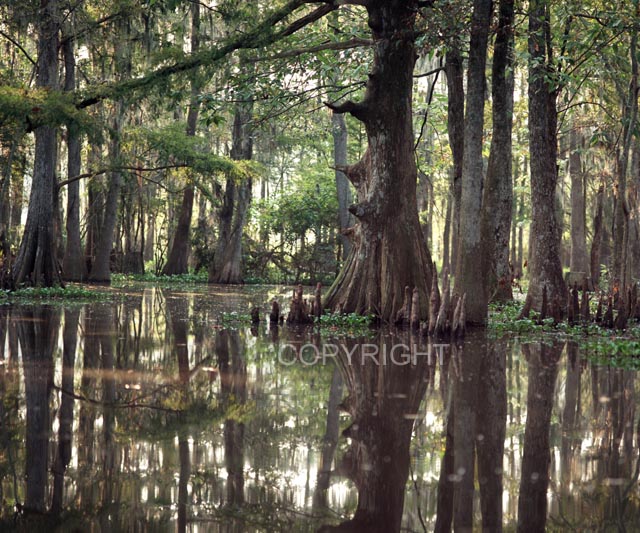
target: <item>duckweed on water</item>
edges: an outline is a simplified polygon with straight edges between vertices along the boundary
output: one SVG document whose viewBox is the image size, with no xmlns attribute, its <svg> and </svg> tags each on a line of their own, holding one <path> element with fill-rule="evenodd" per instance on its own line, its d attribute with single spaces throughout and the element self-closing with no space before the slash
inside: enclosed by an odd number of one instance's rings
<svg viewBox="0 0 640 533">
<path fill-rule="evenodd" d="M 3 291 L 0 298 L 8 303 L 37 303 L 64 302 L 68 301 L 81 302 L 105 300 L 109 300 L 113 298 L 113 294 L 105 291 L 96 290 L 74 285 L 69 285 L 65 287 L 29 287 L 23 288 L 13 291 Z"/>
<path fill-rule="evenodd" d="M 538 341 L 545 338 L 559 337 L 564 340 L 575 343 L 583 350 L 589 360 L 601 365 L 607 365 L 627 369 L 640 370 L 640 323 L 631 323 L 625 330 L 620 331 L 602 327 L 595 323 L 571 325 L 565 322 L 556 325 L 551 317 L 540 322 L 536 313 L 532 311 L 531 318 L 517 320 L 522 305 L 516 301 L 505 304 L 499 305 L 491 304 L 489 314 L 489 331 L 496 336 L 501 336 L 505 334 L 515 334 L 523 341 Z"/>
</svg>

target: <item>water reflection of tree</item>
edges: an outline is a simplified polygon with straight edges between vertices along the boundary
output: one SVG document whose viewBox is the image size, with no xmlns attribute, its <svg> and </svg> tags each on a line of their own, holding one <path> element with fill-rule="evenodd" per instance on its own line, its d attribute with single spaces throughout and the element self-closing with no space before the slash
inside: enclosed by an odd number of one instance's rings
<svg viewBox="0 0 640 533">
<path fill-rule="evenodd" d="M 246 362 L 244 356 L 244 347 L 241 342 L 238 330 L 221 330 L 216 337 L 215 346 L 220 377 L 220 402 L 224 411 L 231 412 L 231 416 L 227 416 L 224 423 L 224 453 L 227 476 L 226 483 L 226 505 L 231 506 L 240 506 L 245 502 L 244 491 L 244 469 L 245 425 L 242 419 L 242 408 L 247 402 L 247 392 L 246 388 L 247 376 Z"/>
<path fill-rule="evenodd" d="M 322 441 L 321 457 L 319 465 L 315 490 L 313 496 L 313 509 L 316 511 L 327 508 L 327 492 L 330 485 L 333 460 L 337 446 L 339 437 L 339 405 L 341 401 L 343 392 L 343 383 L 342 376 L 338 367 L 336 366 L 333 371 L 327 406 L 326 428 Z"/>
<path fill-rule="evenodd" d="M 450 531 L 453 523 L 455 531 L 472 531 L 474 523 L 473 505 L 475 496 L 474 481 L 476 471 L 480 494 L 480 503 L 483 531 L 502 531 L 502 503 L 503 479 L 502 469 L 507 409 L 506 382 L 506 356 L 509 345 L 505 340 L 489 341 L 484 332 L 473 332 L 462 346 L 453 346 L 451 361 L 448 366 L 452 390 L 445 427 L 446 435 L 445 451 L 438 486 L 438 502 L 435 532 Z"/>
<path fill-rule="evenodd" d="M 358 491 L 358 504 L 353 518 L 335 527 L 325 527 L 324 531 L 372 531 L 387 532 L 400 531 L 405 493 L 405 486 L 409 471 L 409 450 L 414 421 L 419 417 L 418 410 L 428 382 L 429 358 L 425 356 L 417 356 L 414 364 L 395 365 L 388 358 L 385 365 L 379 355 L 378 362 L 363 356 L 362 345 L 357 345 L 354 339 L 345 339 L 344 346 L 348 350 L 354 350 L 352 360 L 348 359 L 342 349 L 337 358 L 348 394 L 342 405 L 351 416 L 352 424 L 342 433 L 352 441 L 340 462 L 339 471 L 354 481 Z M 383 337 L 375 340 L 380 354 L 384 348 L 389 355 L 393 345 L 404 343 L 408 348 L 400 351 L 407 354 L 414 343 L 419 345 L 418 351 L 426 352 L 426 348 L 419 340 L 406 334 L 398 337 Z M 396 354 L 396 362 L 401 360 L 399 350 Z"/>
<path fill-rule="evenodd" d="M 550 427 L 558 367 L 564 343 L 554 341 L 548 345 L 542 342 L 522 345 L 522 350 L 528 364 L 527 416 L 526 420 L 518 506 L 518 532 L 525 533 L 544 532 L 547 519 L 547 491 L 549 486 L 551 454 L 550 449 Z"/>
<path fill-rule="evenodd" d="M 58 311 L 46 306 L 35 306 L 14 309 L 12 319 L 17 330 L 22 354 L 26 404 L 26 426 L 25 459 L 26 489 L 25 508 L 28 512 L 43 513 L 46 509 L 46 492 L 48 472 L 48 452 L 51 424 L 49 404 L 53 385 L 53 354 L 59 329 L 60 315 Z"/>
<path fill-rule="evenodd" d="M 188 348 L 188 300 L 181 298 L 168 298 L 167 303 L 168 319 L 171 329 L 173 338 L 171 351 L 176 355 L 178 366 L 179 385 L 182 405 L 187 405 L 189 400 L 190 366 Z M 180 533 L 186 531 L 188 519 L 189 496 L 188 485 L 191 474 L 191 455 L 186 427 L 178 431 L 179 464 L 178 493 L 178 520 L 177 529 Z M 181 422 L 185 422 L 185 414 L 181 411 L 177 416 Z"/>
<path fill-rule="evenodd" d="M 59 413 L 58 441 L 53 468 L 53 486 L 51 506 L 51 512 L 55 515 L 60 514 L 63 506 L 64 492 L 64 476 L 71 459 L 74 405 L 74 368 L 77 343 L 77 337 L 80 308 L 75 307 L 66 309 L 64 314 L 62 371 L 60 391 L 61 395 Z"/>
</svg>

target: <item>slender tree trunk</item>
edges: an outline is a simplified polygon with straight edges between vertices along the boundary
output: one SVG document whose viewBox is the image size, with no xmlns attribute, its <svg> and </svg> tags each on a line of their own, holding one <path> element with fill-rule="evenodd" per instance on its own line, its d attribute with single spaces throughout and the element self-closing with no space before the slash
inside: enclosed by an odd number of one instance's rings
<svg viewBox="0 0 640 533">
<path fill-rule="evenodd" d="M 487 322 L 487 298 L 482 276 L 478 276 L 478 258 L 483 256 L 480 226 L 481 219 L 483 176 L 483 160 L 482 156 L 484 117 L 485 87 L 485 73 L 489 26 L 492 12 L 492 0 L 474 0 L 467 77 L 467 94 L 466 99 L 460 228 L 455 274 L 456 290 L 459 294 L 466 294 L 466 304 L 467 322 L 482 325 Z"/>
<path fill-rule="evenodd" d="M 629 157 L 638 114 L 638 71 L 637 46 L 637 30 L 632 33 L 630 47 L 631 69 L 631 79 L 628 96 L 624 108 L 624 134 L 622 150 L 618 160 L 617 171 L 616 205 L 614 213 L 612 280 L 623 289 L 627 285 L 628 277 L 626 272 L 627 246 L 629 223 L 629 208 L 627 202 L 627 176 L 629 165 Z"/>
<path fill-rule="evenodd" d="M 431 277 L 431 257 L 423 238 L 417 213 L 416 192 L 417 169 L 415 164 L 412 119 L 412 94 L 415 53 L 412 31 L 414 27 L 417 1 L 372 0 L 367 3 L 368 21 L 375 41 L 373 65 L 363 102 L 357 103 L 349 101 L 342 104 L 329 106 L 336 112 L 349 112 L 364 123 L 368 138 L 368 149 L 360 162 L 347 168 L 345 173 L 357 190 L 357 203 L 349 209 L 359 222 L 354 229 L 353 250 L 327 296 L 326 304 L 329 309 L 375 315 L 384 321 L 393 321 L 403 304 L 405 286 L 418 288 L 419 293 L 420 319 L 427 319 Z"/>
<path fill-rule="evenodd" d="M 514 4 L 513 0 L 501 0 L 499 6 L 499 23 L 495 43 L 492 69 L 493 123 L 493 133 L 484 192 L 481 230 L 483 253 L 485 264 L 483 277 L 486 285 L 486 294 L 489 299 L 497 301 L 508 301 L 513 299 L 511 283 L 511 268 L 509 262 L 509 242 L 513 204 L 512 159 L 512 136 L 514 79 L 513 58 L 513 34 Z"/>
<path fill-rule="evenodd" d="M 561 231 L 556 211 L 555 193 L 558 180 L 557 165 L 557 111 L 556 104 L 557 90 L 549 85 L 549 78 L 552 73 L 552 67 L 548 62 L 553 50 L 547 48 L 551 39 L 548 21 L 548 0 L 531 0 L 529 7 L 529 52 L 530 56 L 529 71 L 529 133 L 531 184 L 531 198 L 532 216 L 529 261 L 530 283 L 527 298 L 531 304 L 531 308 L 540 311 L 542 304 L 542 295 L 545 288 L 549 302 L 558 302 L 563 308 L 566 301 L 566 288 L 563 277 L 560 256 Z"/>
<path fill-rule="evenodd" d="M 451 225 L 452 235 L 450 263 L 451 267 L 455 269 L 457 262 L 461 206 L 464 144 L 464 77 L 463 60 L 459 48 L 454 46 L 447 54 L 445 68 L 448 92 L 448 119 L 447 124 L 449 143 L 451 149 L 453 162 L 451 191 L 453 196 L 453 204 L 452 208 L 453 214 Z"/>
<path fill-rule="evenodd" d="M 122 183 L 122 177 L 120 172 L 116 170 L 110 173 L 110 179 L 109 188 L 106 196 L 103 221 L 95 248 L 95 257 L 89 277 L 90 281 L 103 282 L 109 282 L 111 278 L 111 254 L 114 242 L 114 237 L 118 215 L 119 196 Z M 116 107 L 113 128 L 113 137 L 110 147 L 110 158 L 113 162 L 120 158 L 121 148 L 119 138 L 124 117 L 124 106 L 123 102 L 117 102 Z"/>
<path fill-rule="evenodd" d="M 80 181 L 75 181 L 67 185 L 67 208 L 66 231 L 67 235 L 63 261 L 63 276 L 65 280 L 80 281 L 87 278 L 87 270 L 82 249 L 80 230 Z M 81 138 L 75 127 L 67 127 L 68 177 L 71 178 L 79 175 L 81 171 Z M 73 38 L 67 37 L 63 46 L 65 69 L 65 81 L 64 90 L 70 92 L 76 89 L 75 73 L 76 69 Z"/>
<path fill-rule="evenodd" d="M 143 261 L 145 262 L 154 260 L 155 235 L 156 229 L 156 214 L 151 204 L 156 196 L 156 188 L 155 184 L 149 184 L 146 190 L 146 216 L 145 239 L 143 254 Z"/>
<path fill-rule="evenodd" d="M 57 128 L 50 126 L 41 126 L 35 129 L 35 151 L 32 186 L 26 225 L 20 247 L 11 272 L 11 280 L 13 287 L 26 283 L 37 285 L 52 286 L 62 282 L 56 258 L 56 250 L 54 225 L 57 190 Z M 36 82 L 37 87 L 46 90 L 56 90 L 58 86 L 58 49 L 59 17 L 57 0 L 42 0 L 37 24 L 38 40 L 38 60 Z"/>
<path fill-rule="evenodd" d="M 335 178 L 338 202 L 339 227 L 341 232 L 340 241 L 342 248 L 341 258 L 347 258 L 351 250 L 351 243 L 347 235 L 342 233 L 353 224 L 353 218 L 348 209 L 351 202 L 351 189 L 347 178 L 340 168 L 347 165 L 347 132 L 344 114 L 332 113 L 332 131 L 334 147 L 334 152 Z"/>
<path fill-rule="evenodd" d="M 11 173 L 10 193 L 11 201 L 11 214 L 9 220 L 9 233 L 11 244 L 15 243 L 19 228 L 22 222 L 22 217 L 24 194 L 24 170 L 26 166 L 26 158 L 25 154 L 18 154 L 18 159 L 20 162 L 21 171 Z"/>
<path fill-rule="evenodd" d="M 442 268 L 443 269 L 450 268 L 450 247 L 451 237 L 452 215 L 452 196 L 451 192 L 446 197 L 446 209 L 444 225 L 443 238 Z"/>
<path fill-rule="evenodd" d="M 242 238 L 248 209 L 251 201 L 252 187 L 252 180 L 247 178 L 240 183 L 236 183 L 233 179 L 227 179 L 223 204 L 219 213 L 219 232 L 215 255 L 209 271 L 209 283 L 237 284 L 242 282 Z M 231 153 L 232 160 L 251 160 L 253 150 L 251 110 L 252 104 L 245 106 L 238 106 L 235 114 L 233 130 L 233 145 Z"/>
<path fill-rule="evenodd" d="M 166 275 L 184 274 L 188 272 L 189 258 L 191 250 L 190 229 L 193 210 L 195 187 L 191 182 L 184 190 L 178 221 L 167 262 L 161 272 Z M 199 85 L 194 77 L 192 83 L 191 100 L 187 120 L 187 136 L 195 136 L 199 109 Z M 191 47 L 192 53 L 199 49 L 200 18 L 200 5 L 197 1 L 191 4 L 192 14 Z"/>
<path fill-rule="evenodd" d="M 586 213 L 585 209 L 586 201 L 586 193 L 584 185 L 584 175 L 581 155 L 580 151 L 582 148 L 581 136 L 579 132 L 573 129 L 570 134 L 569 172 L 571 181 L 571 245 L 570 272 L 581 272 L 585 273 L 586 278 L 590 279 L 590 274 L 589 261 L 587 253 L 586 234 Z"/>
</svg>

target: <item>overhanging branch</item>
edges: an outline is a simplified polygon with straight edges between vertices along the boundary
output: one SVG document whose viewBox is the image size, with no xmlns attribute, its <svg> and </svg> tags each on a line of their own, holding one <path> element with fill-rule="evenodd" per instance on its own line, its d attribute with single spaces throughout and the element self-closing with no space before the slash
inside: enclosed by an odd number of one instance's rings
<svg viewBox="0 0 640 533">
<path fill-rule="evenodd" d="M 292 0 L 266 18 L 251 30 L 238 37 L 232 39 L 222 46 L 211 49 L 205 49 L 189 55 L 182 61 L 161 67 L 141 77 L 117 83 L 108 84 L 98 87 L 77 102 L 76 107 L 82 109 L 95 104 L 103 100 L 113 98 L 128 92 L 151 87 L 159 81 L 176 74 L 182 73 L 213 64 L 221 60 L 233 52 L 240 49 L 254 49 L 267 46 L 295 32 L 338 8 L 338 4 L 333 1 L 318 8 L 300 19 L 293 22 L 279 32 L 274 32 L 274 27 L 285 19 L 299 8 L 310 3 L 318 3 L 308 0 Z"/>
<path fill-rule="evenodd" d="M 305 54 L 328 50 L 344 50 L 367 46 L 371 46 L 374 44 L 372 40 L 358 38 L 354 38 L 347 41 L 341 42 L 327 42 L 312 46 L 294 49 L 265 57 L 254 57 L 246 59 L 250 62 L 254 62 L 267 61 L 297 57 Z"/>
</svg>

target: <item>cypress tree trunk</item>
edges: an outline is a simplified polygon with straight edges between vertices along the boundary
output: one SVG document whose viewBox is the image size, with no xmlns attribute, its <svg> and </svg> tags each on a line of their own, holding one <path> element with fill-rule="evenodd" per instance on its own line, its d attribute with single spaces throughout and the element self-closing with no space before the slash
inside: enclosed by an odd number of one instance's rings
<svg viewBox="0 0 640 533">
<path fill-rule="evenodd" d="M 235 284 L 242 282 L 242 236 L 248 209 L 251 201 L 252 185 L 252 179 L 246 179 L 237 184 L 233 179 L 227 179 L 223 203 L 219 215 L 219 228 L 218 241 L 214 258 L 210 268 L 208 277 L 210 283 Z M 233 145 L 231 153 L 232 160 L 248 160 L 252 158 L 253 144 L 251 118 L 252 105 L 247 106 L 238 106 L 235 114 L 233 130 Z"/>
<path fill-rule="evenodd" d="M 36 285 L 51 286 L 62 283 L 56 257 L 55 235 L 53 222 L 55 217 L 54 207 L 57 194 L 56 180 L 57 158 L 57 129 L 51 126 L 41 126 L 35 129 L 35 152 L 32 185 L 26 224 L 20 247 L 10 275 L 12 285 L 16 286 L 25 283 Z M 36 86 L 43 89 L 54 90 L 58 88 L 58 47 L 59 17 L 57 0 L 42 0 L 37 27 L 38 37 L 38 58 Z"/>
<path fill-rule="evenodd" d="M 460 295 L 466 294 L 466 303 L 467 323 L 483 325 L 487 320 L 487 298 L 482 276 L 478 276 L 478 259 L 483 254 L 480 228 L 482 203 L 483 172 L 483 160 L 482 156 L 484 117 L 485 87 L 485 75 L 488 35 L 492 9 L 492 0 L 474 0 L 473 9 L 467 79 L 467 94 L 466 98 L 462 186 L 460 228 L 455 275 L 456 290 Z"/>
<path fill-rule="evenodd" d="M 67 198 L 66 243 L 63 261 L 63 276 L 65 280 L 80 281 L 87 278 L 87 270 L 82 249 L 80 230 L 80 184 L 78 180 L 67 185 Z M 81 171 L 81 141 L 78 132 L 72 127 L 67 127 L 68 177 L 71 178 L 79 175 Z M 67 38 L 63 46 L 65 69 L 65 91 L 74 91 L 76 83 L 75 78 L 75 69 L 74 42 L 72 38 Z"/>
<path fill-rule="evenodd" d="M 358 220 L 352 240 L 353 249 L 327 297 L 326 304 L 328 308 L 365 314 L 374 314 L 383 320 L 392 321 L 403 305 L 404 287 L 409 286 L 419 288 L 420 318 L 426 320 L 428 313 L 428 303 L 431 281 L 431 257 L 423 238 L 417 214 L 416 191 L 417 172 L 414 155 L 412 120 L 412 93 L 415 52 L 413 32 L 417 1 L 394 1 L 370 0 L 366 5 L 368 20 L 374 40 L 374 59 L 363 103 L 348 102 L 338 105 L 329 105 L 335 112 L 349 112 L 364 123 L 368 138 L 368 148 L 361 162 L 347 168 L 345 173 L 357 190 L 357 203 L 349 209 Z"/>
<path fill-rule="evenodd" d="M 464 147 L 464 76 L 463 61 L 460 51 L 456 46 L 447 52 L 445 70 L 447 79 L 448 99 L 448 117 L 447 126 L 449 142 L 453 161 L 451 191 L 453 199 L 451 226 L 451 252 L 448 263 L 454 270 L 457 263 L 458 245 L 460 221 L 462 186 L 462 174 Z"/>
<path fill-rule="evenodd" d="M 111 251 L 113 247 L 118 211 L 118 203 L 122 180 L 120 171 L 112 171 L 110 175 L 110 181 L 104 208 L 104 216 L 95 248 L 95 257 L 89 277 L 90 281 L 101 282 L 110 282 L 111 271 L 110 264 Z M 124 105 L 121 101 L 116 106 L 113 128 L 113 136 L 109 151 L 110 160 L 117 161 L 120 156 L 120 141 L 119 137 L 124 116 Z"/>
<path fill-rule="evenodd" d="M 113 248 L 118 217 L 119 200 L 122 183 L 122 174 L 116 170 L 110 173 L 109 187 L 106 197 L 104 208 L 104 215 L 95 247 L 95 258 L 90 272 L 89 279 L 96 282 L 110 282 L 111 270 L 111 253 Z M 130 26 L 129 20 L 125 18 L 118 22 L 118 30 L 120 37 L 115 46 L 115 63 L 114 67 L 118 78 L 127 79 L 131 77 L 132 66 L 131 61 L 131 51 L 127 46 L 129 38 Z M 121 141 L 120 137 L 125 117 L 126 107 L 125 102 L 122 98 L 114 103 L 113 116 L 113 122 L 111 130 L 111 142 L 109 148 L 109 158 L 112 163 L 117 163 L 121 157 Z"/>
<path fill-rule="evenodd" d="M 190 229 L 193 210 L 195 187 L 191 182 L 184 191 L 178 222 L 167 262 L 161 272 L 165 275 L 171 275 L 184 274 L 188 272 L 188 263 L 191 250 Z M 187 120 L 187 128 L 186 135 L 195 137 L 199 108 L 198 94 L 199 90 L 199 85 L 194 77 L 192 81 L 191 100 Z M 195 53 L 199 48 L 200 16 L 200 5 L 197 1 L 192 6 L 192 18 L 191 51 Z"/>
<path fill-rule="evenodd" d="M 450 268 L 450 249 L 452 218 L 452 195 L 450 191 L 446 198 L 446 206 L 443 236 L 442 268 L 443 270 L 446 268 Z"/>
<path fill-rule="evenodd" d="M 558 301 L 563 308 L 566 301 L 566 287 L 563 279 L 560 255 L 561 232 L 555 207 L 555 195 L 558 178 L 557 167 L 557 110 L 556 105 L 557 89 L 550 86 L 549 79 L 554 72 L 548 61 L 553 51 L 547 48 L 551 38 L 547 21 L 549 15 L 547 0 L 531 0 L 529 10 L 529 52 L 530 56 L 529 71 L 529 131 L 532 217 L 529 256 L 530 283 L 527 297 L 533 310 L 541 311 L 543 289 L 546 288 L 548 302 Z"/>
<path fill-rule="evenodd" d="M 508 301 L 513 299 L 511 283 L 511 268 L 509 262 L 509 242 L 513 204 L 512 163 L 512 140 L 514 73 L 512 62 L 514 5 L 513 0 L 501 0 L 499 7 L 499 24 L 495 42 L 492 68 L 493 124 L 493 133 L 483 196 L 483 207 L 481 231 L 485 262 L 484 275 L 487 298 L 496 301 Z"/>
</svg>

